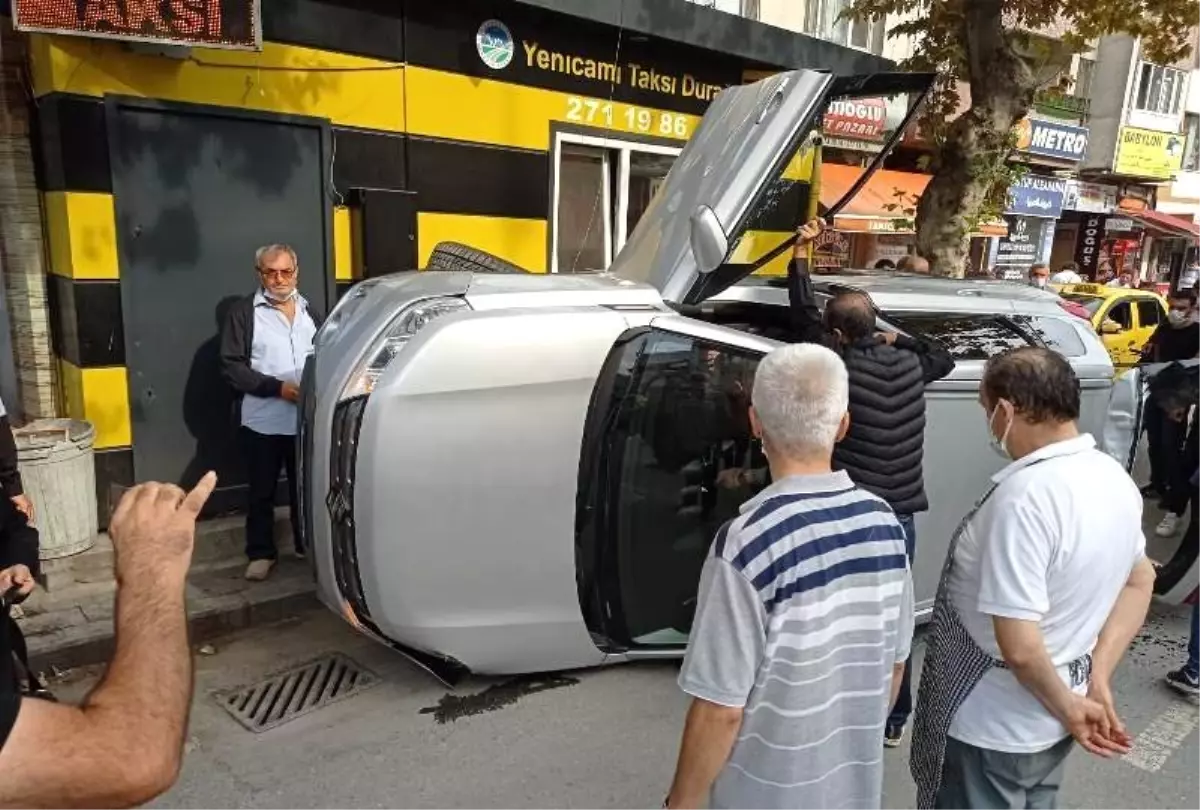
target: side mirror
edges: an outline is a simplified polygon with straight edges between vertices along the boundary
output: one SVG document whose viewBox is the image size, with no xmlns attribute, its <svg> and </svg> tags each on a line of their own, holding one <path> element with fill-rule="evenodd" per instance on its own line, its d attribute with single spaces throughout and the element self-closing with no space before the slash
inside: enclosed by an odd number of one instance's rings
<svg viewBox="0 0 1200 810">
<path fill-rule="evenodd" d="M 729 249 L 728 239 L 719 220 L 714 212 L 706 206 L 700 206 L 690 218 L 690 244 L 700 274 L 714 272 L 724 261 Z"/>
<path fill-rule="evenodd" d="M 1101 325 L 1101 334 L 1108 335 L 1118 334 L 1124 330 L 1119 323 L 1114 320 L 1106 318 Z"/>
</svg>

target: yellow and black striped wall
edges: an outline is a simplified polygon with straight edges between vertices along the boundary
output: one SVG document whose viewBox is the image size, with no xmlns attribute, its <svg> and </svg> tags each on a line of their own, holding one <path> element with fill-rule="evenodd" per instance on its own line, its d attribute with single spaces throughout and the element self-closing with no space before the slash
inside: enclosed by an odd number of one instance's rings
<svg viewBox="0 0 1200 810">
<path fill-rule="evenodd" d="M 52 321 L 67 414 L 92 421 L 97 427 L 97 477 L 102 514 L 112 488 L 130 485 L 137 477 L 131 447 L 134 440 L 121 308 L 121 273 L 103 99 L 118 96 L 303 116 L 330 121 L 333 146 L 329 171 L 334 193 L 332 257 L 324 269 L 342 288 L 361 276 L 421 267 L 435 244 L 447 239 L 467 243 L 539 273 L 549 269 L 553 137 L 561 129 L 682 145 L 718 87 L 740 82 L 746 70 L 779 64 L 630 31 L 511 0 L 377 2 L 373 0 L 263 0 L 264 45 L 260 53 L 199 49 L 166 55 L 112 41 L 43 35 L 29 37 L 37 161 L 49 257 Z M 376 222 L 355 205 L 374 191 L 406 191 L 416 208 L 410 223 Z M 484 65 L 475 38 L 486 20 L 500 20 L 511 33 L 511 60 L 501 68 Z M 641 128 L 640 110 L 682 122 L 665 134 Z M 869 57 L 845 50 L 844 73 Z M 791 223 L 763 223 L 759 230 L 785 232 Z M 813 56 L 828 61 L 829 45 L 823 42 Z M 605 118 L 588 117 L 588 109 L 613 110 Z"/>
</svg>

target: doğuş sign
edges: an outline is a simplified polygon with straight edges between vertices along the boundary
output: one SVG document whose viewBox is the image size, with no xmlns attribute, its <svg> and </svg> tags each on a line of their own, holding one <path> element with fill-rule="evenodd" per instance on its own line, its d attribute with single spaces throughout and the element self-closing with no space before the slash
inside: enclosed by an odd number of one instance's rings
<svg viewBox="0 0 1200 810">
<path fill-rule="evenodd" d="M 258 50 L 261 46 L 261 22 L 259 0 L 13 0 L 12 5 L 15 27 L 20 30 L 149 42 L 174 45 L 216 47 Z"/>
<path fill-rule="evenodd" d="M 824 116 L 822 126 L 823 132 L 827 135 L 865 141 L 883 141 L 887 109 L 885 99 L 879 98 L 833 100 Z"/>
</svg>

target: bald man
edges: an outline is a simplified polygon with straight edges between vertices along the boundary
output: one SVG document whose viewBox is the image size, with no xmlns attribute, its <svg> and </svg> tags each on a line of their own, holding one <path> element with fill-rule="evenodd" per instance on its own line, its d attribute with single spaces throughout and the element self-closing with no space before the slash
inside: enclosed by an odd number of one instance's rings
<svg viewBox="0 0 1200 810">
<path fill-rule="evenodd" d="M 924 386 L 949 374 L 955 363 L 944 346 L 930 339 L 877 331 L 875 306 L 866 294 L 854 291 L 836 294 L 821 313 L 807 268 L 807 246 L 824 229 L 820 219 L 801 227 L 793 259 L 789 265 L 788 282 L 792 324 L 796 342 L 822 343 L 838 352 L 849 371 L 849 431 L 833 452 L 834 470 L 845 470 L 856 485 L 886 500 L 905 531 L 910 566 L 915 550 L 914 514 L 929 509 L 923 482 L 923 450 L 925 419 Z M 912 706 L 909 674 L 906 670 L 897 701 L 886 727 L 885 745 L 898 747 Z M 900 262 L 903 270 L 929 273 L 928 261 L 918 256 L 907 256 Z"/>
</svg>

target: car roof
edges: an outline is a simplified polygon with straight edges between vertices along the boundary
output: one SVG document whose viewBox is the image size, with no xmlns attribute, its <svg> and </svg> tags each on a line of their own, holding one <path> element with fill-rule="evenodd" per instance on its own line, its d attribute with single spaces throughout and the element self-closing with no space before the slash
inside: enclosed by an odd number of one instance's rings
<svg viewBox="0 0 1200 810">
<path fill-rule="evenodd" d="M 1020 283 L 970 278 L 959 279 L 871 270 L 851 271 L 829 274 L 816 274 L 812 277 L 815 290 L 826 295 L 849 289 L 866 293 L 881 311 L 924 311 L 973 313 L 1018 312 L 1033 314 L 1042 313 L 1060 315 L 1063 311 L 1055 294 Z M 746 280 L 738 286 L 745 292 L 732 296 L 722 296 L 718 298 L 762 299 L 763 303 L 786 303 L 786 283 L 783 278 L 757 277 Z M 755 289 L 765 291 L 760 294 L 753 293 Z"/>
<path fill-rule="evenodd" d="M 1111 287 L 1102 284 L 1088 283 L 1078 284 L 1052 285 L 1056 287 L 1060 293 L 1093 297 L 1106 298 L 1121 296 L 1127 297 L 1162 299 L 1161 295 L 1154 291 L 1131 288 Z"/>
</svg>

